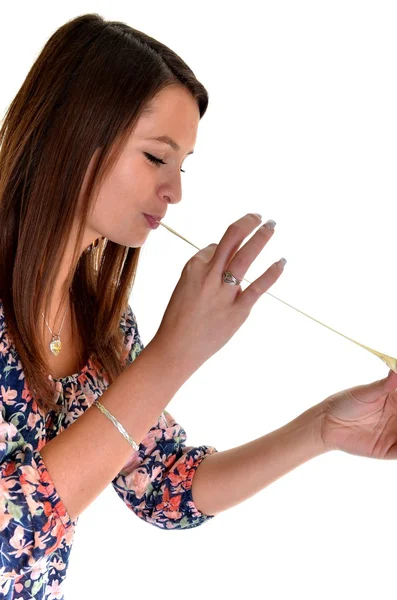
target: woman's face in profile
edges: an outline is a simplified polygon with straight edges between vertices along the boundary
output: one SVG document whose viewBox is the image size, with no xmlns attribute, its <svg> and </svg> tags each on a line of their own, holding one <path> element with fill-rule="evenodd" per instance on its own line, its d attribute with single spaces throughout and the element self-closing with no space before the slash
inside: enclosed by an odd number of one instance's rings
<svg viewBox="0 0 397 600">
<path fill-rule="evenodd" d="M 89 218 L 85 238 L 91 240 L 101 237 L 105 237 L 114 242 L 129 247 L 140 247 L 146 240 L 151 229 L 143 213 L 164 217 L 168 209 L 168 203 L 178 203 L 182 197 L 181 171 L 186 156 L 194 150 L 200 117 L 197 103 L 186 88 L 179 85 L 173 85 L 162 90 L 148 105 L 151 111 L 143 113 L 112 170 L 101 186 L 92 214 Z M 178 144 L 179 149 L 172 148 L 168 143 L 148 139 L 166 135 Z M 95 157 L 95 153 L 87 171 L 86 178 Z M 165 162 L 165 164 L 157 163 L 154 159 Z"/>
</svg>

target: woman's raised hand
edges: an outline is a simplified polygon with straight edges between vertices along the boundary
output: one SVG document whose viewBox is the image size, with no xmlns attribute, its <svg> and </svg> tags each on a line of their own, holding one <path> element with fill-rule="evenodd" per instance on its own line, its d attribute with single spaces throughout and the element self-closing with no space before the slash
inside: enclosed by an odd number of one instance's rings
<svg viewBox="0 0 397 600">
<path fill-rule="evenodd" d="M 214 243 L 202 249 L 192 256 L 186 264 L 169 302 L 158 330 L 151 343 L 161 344 L 166 354 L 173 353 L 176 359 L 181 361 L 181 368 L 186 367 L 191 373 L 198 369 L 203 363 L 225 345 L 247 319 L 254 304 L 278 279 L 283 271 L 284 265 L 279 261 L 272 265 L 243 291 L 239 285 L 230 285 L 223 281 L 222 276 L 225 270 L 229 270 L 237 280 L 242 280 L 250 266 L 266 245 L 274 232 L 264 226 L 260 227 L 250 239 L 240 248 L 243 241 L 260 224 L 260 217 L 253 214 L 247 214 L 228 227 L 219 244 Z"/>
</svg>

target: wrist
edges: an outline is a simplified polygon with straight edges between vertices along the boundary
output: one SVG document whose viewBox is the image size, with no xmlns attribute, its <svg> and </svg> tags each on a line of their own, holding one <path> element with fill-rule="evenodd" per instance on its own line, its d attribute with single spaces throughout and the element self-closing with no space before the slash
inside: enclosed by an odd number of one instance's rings
<svg viewBox="0 0 397 600">
<path fill-rule="evenodd" d="M 187 381 L 191 376 L 201 365 L 195 361 L 189 360 L 188 353 L 179 346 L 173 342 L 171 338 L 164 338 L 157 333 L 146 347 L 147 348 L 151 348 L 150 352 L 162 358 L 167 367 L 167 370 L 183 383 Z"/>
<path fill-rule="evenodd" d="M 172 341 L 168 341 L 161 338 L 156 335 L 145 348 L 148 354 L 161 364 L 164 376 L 173 379 L 179 389 L 190 377 L 196 369 L 190 366 L 187 362 L 183 352 L 179 352 L 177 348 L 172 343 Z"/>
<path fill-rule="evenodd" d="M 320 455 L 330 451 L 330 449 L 326 447 L 322 434 L 325 411 L 324 403 L 322 402 L 311 407 L 300 415 L 285 426 L 293 430 L 305 431 L 313 456 Z"/>
</svg>

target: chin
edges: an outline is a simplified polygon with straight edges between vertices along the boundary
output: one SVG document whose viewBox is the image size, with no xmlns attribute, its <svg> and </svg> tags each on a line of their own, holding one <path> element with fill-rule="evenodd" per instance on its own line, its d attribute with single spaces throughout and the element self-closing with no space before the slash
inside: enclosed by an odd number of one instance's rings
<svg viewBox="0 0 397 600">
<path fill-rule="evenodd" d="M 139 248 L 143 246 L 143 245 L 146 241 L 148 237 L 148 235 L 147 234 L 143 240 L 138 240 L 138 239 L 130 241 L 126 244 L 125 245 L 130 248 Z"/>
</svg>

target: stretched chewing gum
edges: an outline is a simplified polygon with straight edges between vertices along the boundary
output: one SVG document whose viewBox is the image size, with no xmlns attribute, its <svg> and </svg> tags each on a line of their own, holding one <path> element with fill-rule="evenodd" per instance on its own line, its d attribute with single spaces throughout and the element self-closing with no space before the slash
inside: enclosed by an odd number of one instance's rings
<svg viewBox="0 0 397 600">
<path fill-rule="evenodd" d="M 381 359 L 391 370 L 397 373 L 397 359 L 389 356 L 370 348 L 369 347 L 358 342 L 339 332 L 311 316 L 296 308 L 286 302 L 275 296 L 269 292 L 265 292 L 277 300 L 285 304 L 291 308 L 299 312 L 305 316 L 311 319 L 341 336 L 345 338 L 375 355 Z M 161 225 L 180 238 L 198 250 L 201 249 L 171 228 L 160 221 L 160 225 Z M 243 280 L 250 284 L 253 283 L 244 278 Z"/>
</svg>

